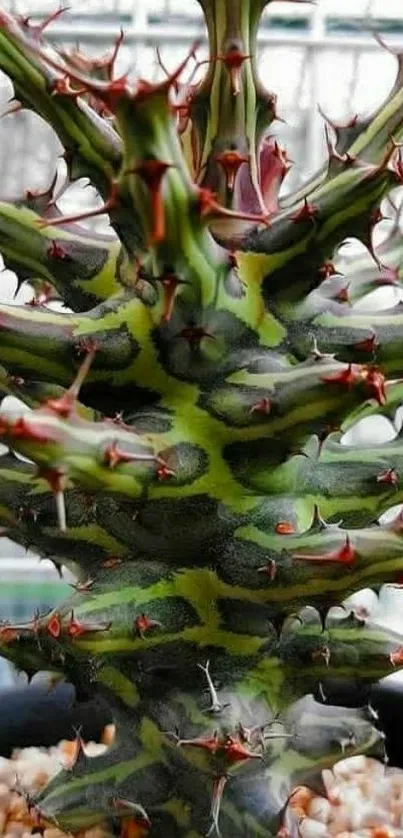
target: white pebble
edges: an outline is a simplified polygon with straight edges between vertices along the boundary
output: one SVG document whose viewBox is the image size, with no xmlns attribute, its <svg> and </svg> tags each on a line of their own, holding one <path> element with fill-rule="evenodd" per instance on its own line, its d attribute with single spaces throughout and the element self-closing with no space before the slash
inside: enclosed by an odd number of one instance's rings
<svg viewBox="0 0 403 838">
<path fill-rule="evenodd" d="M 327 828 L 326 824 L 317 821 L 311 818 L 306 817 L 302 820 L 299 825 L 299 831 L 301 838 L 327 838 Z"/>
<path fill-rule="evenodd" d="M 313 798 L 310 802 L 307 809 L 307 814 L 312 818 L 322 823 L 327 823 L 330 819 L 332 811 L 332 807 L 328 799 L 319 796 Z"/>
<path fill-rule="evenodd" d="M 364 770 L 368 768 L 366 764 L 367 760 L 364 755 L 357 755 L 341 760 L 335 764 L 333 770 L 335 777 L 347 778 L 358 771 Z"/>
</svg>

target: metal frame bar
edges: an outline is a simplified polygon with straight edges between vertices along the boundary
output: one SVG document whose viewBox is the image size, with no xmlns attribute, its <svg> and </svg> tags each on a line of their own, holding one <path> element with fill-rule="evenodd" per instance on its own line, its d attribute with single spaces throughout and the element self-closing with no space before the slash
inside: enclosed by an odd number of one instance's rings
<svg viewBox="0 0 403 838">
<path fill-rule="evenodd" d="M 379 44 L 375 39 L 368 36 L 333 36 L 325 34 L 318 34 L 318 27 L 316 24 L 308 34 L 291 34 L 287 32 L 261 31 L 258 37 L 258 46 L 270 45 L 275 46 L 309 47 L 315 50 L 336 49 L 341 51 L 354 50 L 379 51 Z M 139 18 L 135 24 L 133 18 L 130 26 L 125 29 L 125 44 L 137 43 L 150 46 L 157 41 L 178 45 L 199 40 L 206 43 L 206 35 L 197 27 L 160 25 L 152 24 L 142 25 Z M 53 24 L 51 32 L 51 40 L 57 42 L 82 40 L 88 43 L 110 43 L 116 35 L 119 28 L 119 19 L 115 26 L 107 25 L 97 27 L 95 21 L 91 24 Z M 403 38 L 391 40 L 391 44 L 396 48 L 403 47 Z M 324 33 L 322 22 L 319 30 Z"/>
</svg>

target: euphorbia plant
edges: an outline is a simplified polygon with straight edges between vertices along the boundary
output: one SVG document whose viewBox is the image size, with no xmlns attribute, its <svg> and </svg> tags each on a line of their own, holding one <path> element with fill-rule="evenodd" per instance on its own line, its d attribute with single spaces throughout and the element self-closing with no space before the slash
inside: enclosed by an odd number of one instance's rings
<svg viewBox="0 0 403 838">
<path fill-rule="evenodd" d="M 393 416 L 403 397 L 403 318 L 400 305 L 380 313 L 357 312 L 352 304 L 380 284 L 399 285 L 400 232 L 397 225 L 377 253 L 372 238 L 383 198 L 402 183 L 403 92 L 400 75 L 388 99 L 370 119 L 328 129 L 329 158 L 324 168 L 298 191 L 279 198 L 280 187 L 291 163 L 270 132 L 277 104 L 257 77 L 256 32 L 266 0 L 200 0 L 208 28 L 210 58 L 202 82 L 182 82 L 196 46 L 177 71 L 158 83 L 113 76 L 113 59 L 93 60 L 79 52 L 59 53 L 47 46 L 45 27 L 0 13 L 0 67 L 13 82 L 16 106 L 32 109 L 52 126 L 64 146 L 68 182 L 88 177 L 104 201 L 97 214 L 108 213 L 113 235 L 94 235 L 80 222 L 93 212 L 63 217 L 52 190 L 0 205 L 0 246 L 6 265 L 36 288 L 31 305 L 0 307 L 1 393 L 17 395 L 33 412 L 1 415 L 1 433 L 10 450 L 0 460 L 0 515 L 9 537 L 76 571 L 76 588 L 64 606 L 22 625 L 1 625 L 1 651 L 31 675 L 42 668 L 67 676 L 81 694 L 102 693 L 110 702 L 116 725 L 115 742 L 101 758 L 87 759 L 78 739 L 74 770 L 60 773 L 37 801 L 40 816 L 73 831 L 105 819 L 122 823 L 127 834 L 166 838 L 269 836 L 292 825 L 281 815 L 294 784 L 309 781 L 344 752 L 383 755 L 383 740 L 369 706 L 342 710 L 313 701 L 312 691 L 337 677 L 372 682 L 403 663 L 403 637 L 373 625 L 367 615 L 330 610 L 354 590 L 395 580 L 403 570 L 402 518 L 380 526 L 379 515 L 402 499 L 403 446 L 399 435 L 391 442 L 359 448 L 341 444 L 343 433 L 364 415 Z M 347 278 L 336 272 L 333 255 L 347 236 L 362 240 L 373 254 L 374 269 L 351 266 Z M 47 307 L 50 299 L 62 300 L 71 312 L 59 313 Z"/>
</svg>

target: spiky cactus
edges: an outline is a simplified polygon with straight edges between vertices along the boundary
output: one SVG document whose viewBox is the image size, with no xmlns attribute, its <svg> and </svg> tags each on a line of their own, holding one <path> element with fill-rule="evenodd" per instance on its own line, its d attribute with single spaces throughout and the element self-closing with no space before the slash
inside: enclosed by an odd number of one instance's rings
<svg viewBox="0 0 403 838">
<path fill-rule="evenodd" d="M 383 740 L 368 707 L 341 710 L 312 700 L 317 686 L 341 677 L 371 683 L 403 663 L 403 638 L 357 614 L 330 610 L 354 590 L 395 580 L 403 570 L 402 519 L 380 526 L 378 516 L 402 498 L 403 445 L 401 438 L 365 449 L 342 445 L 342 433 L 363 415 L 393 415 L 403 397 L 403 317 L 400 306 L 377 314 L 357 311 L 350 304 L 381 283 L 399 284 L 400 233 L 397 225 L 378 253 L 371 242 L 383 198 L 403 182 L 403 91 L 400 74 L 388 99 L 369 120 L 329 129 L 329 161 L 303 188 L 281 199 L 278 192 L 290 162 L 267 132 L 276 115 L 274 98 L 257 79 L 254 43 L 261 13 L 270 0 L 199 0 L 209 28 L 210 58 L 202 83 L 181 83 L 186 62 L 160 83 L 113 77 L 113 60 L 93 61 L 79 53 L 58 53 L 45 44 L 43 27 L 0 13 L 0 67 L 14 83 L 16 107 L 31 108 L 51 125 L 64 145 L 69 182 L 86 176 L 101 194 L 114 236 L 94 236 L 79 223 L 87 214 L 63 218 L 52 191 L 0 205 L 0 246 L 6 265 L 37 289 L 31 306 L 0 306 L 1 393 L 16 395 L 34 410 L 1 418 L 1 434 L 10 451 L 0 459 L 0 520 L 10 538 L 74 569 L 78 583 L 65 605 L 26 624 L 0 626 L 1 651 L 30 674 L 44 668 L 72 679 L 79 694 L 99 692 L 109 699 L 117 727 L 115 742 L 103 757 L 87 759 L 78 742 L 75 769 L 59 774 L 37 801 L 40 816 L 73 831 L 101 820 L 122 822 L 125 834 L 161 838 L 268 836 L 293 825 L 282 814 L 293 785 L 312 778 L 346 752 L 383 755 Z M 374 257 L 374 270 L 352 265 L 346 278 L 335 273 L 333 254 L 347 236 L 364 241 Z M 56 313 L 45 305 L 50 298 L 62 299 L 71 313 Z"/>
</svg>

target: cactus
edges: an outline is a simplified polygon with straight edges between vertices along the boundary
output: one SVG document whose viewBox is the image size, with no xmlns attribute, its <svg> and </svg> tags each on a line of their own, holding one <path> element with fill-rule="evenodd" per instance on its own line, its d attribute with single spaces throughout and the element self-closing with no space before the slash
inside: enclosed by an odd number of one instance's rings
<svg viewBox="0 0 403 838">
<path fill-rule="evenodd" d="M 403 443 L 399 431 L 391 442 L 364 447 L 343 444 L 343 433 L 365 415 L 393 417 L 403 398 L 403 317 L 400 304 L 379 314 L 353 306 L 381 283 L 399 286 L 401 244 L 398 222 L 378 249 L 372 231 L 382 217 L 382 200 L 403 183 L 403 90 L 400 70 L 388 99 L 369 119 L 327 128 L 328 162 L 307 184 L 282 198 L 279 190 L 290 165 L 287 154 L 270 135 L 277 102 L 259 81 L 255 57 L 257 28 L 267 0 L 199 0 L 207 23 L 210 52 L 202 82 L 183 81 L 197 57 L 197 44 L 176 70 L 156 83 L 113 74 L 117 48 L 103 61 L 49 47 L 46 26 L 0 12 L 0 66 L 15 87 L 12 109 L 29 108 L 46 120 L 63 144 L 68 183 L 88 177 L 103 200 L 97 210 L 63 217 L 54 188 L 0 204 L 0 249 L 6 265 L 35 289 L 31 305 L 0 307 L 0 391 L 24 401 L 29 410 L 1 412 L 0 432 L 8 451 L 0 457 L 0 522 L 9 537 L 75 572 L 77 581 L 67 602 L 48 614 L 35 614 L 27 624 L 0 624 L 1 653 L 30 675 L 42 669 L 72 681 L 79 695 L 103 694 L 111 706 L 116 726 L 115 741 L 101 757 L 88 759 L 78 733 L 74 768 L 58 774 L 34 802 L 40 817 L 74 833 L 103 819 L 134 838 L 265 837 L 296 828 L 285 806 L 296 783 L 313 782 L 346 751 L 384 757 L 384 740 L 369 706 L 339 709 L 326 702 L 326 685 L 343 678 L 370 684 L 403 664 L 403 636 L 340 604 L 354 591 L 400 580 L 403 569 L 402 517 L 381 524 L 380 515 L 402 499 Z M 362 241 L 373 257 L 373 270 L 352 259 L 343 276 L 334 265 L 339 246 L 349 236 Z M 82 220 L 108 213 L 111 236 L 93 235 Z M 55 311 L 47 304 L 56 298 L 70 311 Z"/>
</svg>

